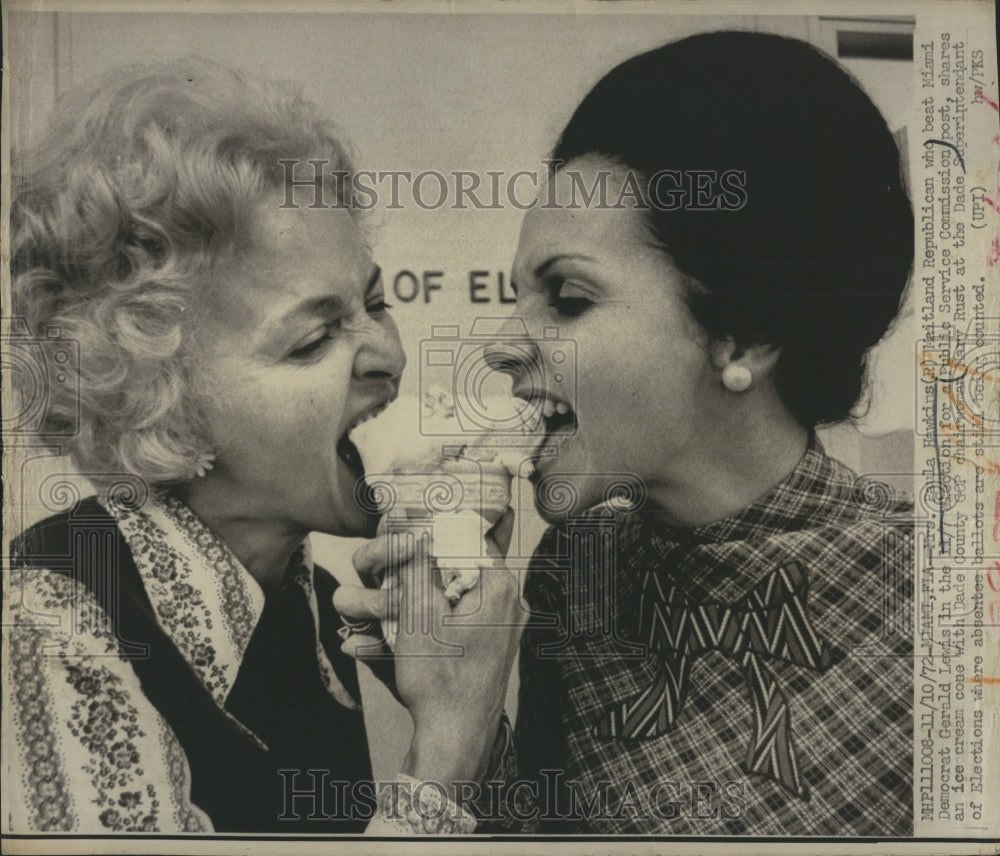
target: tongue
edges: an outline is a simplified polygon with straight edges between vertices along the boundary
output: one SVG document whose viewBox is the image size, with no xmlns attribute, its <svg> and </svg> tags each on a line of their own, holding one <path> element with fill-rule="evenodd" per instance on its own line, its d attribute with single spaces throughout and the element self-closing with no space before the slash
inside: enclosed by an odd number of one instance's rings
<svg viewBox="0 0 1000 856">
<path fill-rule="evenodd" d="M 345 435 L 338 441 L 337 448 L 338 456 L 344 461 L 353 474 L 360 478 L 364 476 L 365 470 L 359 451 L 352 441 Z"/>
<path fill-rule="evenodd" d="M 548 434 L 565 433 L 575 433 L 576 429 L 576 421 L 575 414 L 571 412 L 566 414 L 561 414 L 557 413 L 545 420 L 546 429 Z"/>
</svg>

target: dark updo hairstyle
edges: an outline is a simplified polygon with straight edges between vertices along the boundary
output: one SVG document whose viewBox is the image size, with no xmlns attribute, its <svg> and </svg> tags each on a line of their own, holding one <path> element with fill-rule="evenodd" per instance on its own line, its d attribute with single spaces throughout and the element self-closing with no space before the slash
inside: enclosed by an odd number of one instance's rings
<svg viewBox="0 0 1000 856">
<path fill-rule="evenodd" d="M 653 239 L 667 251 L 678 269 L 696 281 L 688 294 L 692 313 L 711 336 L 731 336 L 740 345 L 767 341 L 783 348 L 774 379 L 785 406 L 805 427 L 847 419 L 863 391 L 866 351 L 883 337 L 897 311 L 913 260 L 913 214 L 902 183 L 898 150 L 882 116 L 854 79 L 827 56 L 804 42 L 772 35 L 746 32 L 715 32 L 686 38 L 630 59 L 607 74 L 582 101 L 563 133 L 552 156 L 563 163 L 588 154 L 601 154 L 649 178 L 664 170 L 741 170 L 746 174 L 746 202 L 740 210 L 668 210 L 651 204 L 647 218 Z"/>
</svg>

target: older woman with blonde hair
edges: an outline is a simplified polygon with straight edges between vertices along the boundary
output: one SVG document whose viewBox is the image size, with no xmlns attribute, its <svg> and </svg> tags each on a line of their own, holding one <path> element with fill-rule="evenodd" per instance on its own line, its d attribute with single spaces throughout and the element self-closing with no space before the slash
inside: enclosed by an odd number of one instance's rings
<svg viewBox="0 0 1000 856">
<path fill-rule="evenodd" d="M 346 832 L 362 829 L 378 813 L 380 831 L 445 831 L 472 828 L 466 813 L 423 812 L 416 826 L 401 819 L 398 788 L 387 795 L 372 782 L 355 665 L 341 650 L 343 626 L 331 603 L 338 582 L 310 559 L 309 532 L 371 537 L 378 519 L 354 501 L 363 466 L 348 433 L 395 396 L 406 361 L 347 181 L 353 162 L 329 124 L 292 87 L 261 81 L 204 61 L 191 60 L 122 70 L 62 100 L 47 134 L 14 160 L 12 216 L 12 289 L 22 345 L 58 332 L 79 345 L 79 362 L 47 363 L 49 397 L 37 433 L 61 447 L 101 491 L 16 538 L 6 591 L 4 711 L 5 811 L 15 832 L 221 831 Z M 493 629 L 444 628 L 466 647 L 460 663 L 404 657 L 394 672 L 395 689 L 415 720 L 413 742 L 402 773 L 446 783 L 482 776 L 492 750 L 519 624 L 514 579 L 499 573 L 484 581 L 483 609 L 497 620 Z M 288 163 L 307 168 L 321 163 L 327 208 L 297 206 Z M 402 637 L 401 653 L 420 653 L 421 639 Z M 135 487 L 129 496 L 106 489 L 124 478 Z"/>
</svg>

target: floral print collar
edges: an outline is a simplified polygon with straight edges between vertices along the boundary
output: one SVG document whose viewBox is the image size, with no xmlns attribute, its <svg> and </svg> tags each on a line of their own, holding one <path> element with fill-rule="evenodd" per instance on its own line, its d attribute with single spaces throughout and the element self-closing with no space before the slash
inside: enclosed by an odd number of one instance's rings
<svg viewBox="0 0 1000 856">
<path fill-rule="evenodd" d="M 158 621 L 217 704 L 222 710 L 237 676 L 252 635 L 264 608 L 265 596 L 259 584 L 229 549 L 186 504 L 172 496 L 154 496 L 139 510 L 126 510 L 110 504 L 104 506 L 115 519 L 127 542 Z M 338 679 L 319 639 L 319 613 L 314 584 L 315 569 L 308 537 L 293 554 L 288 576 L 305 591 L 313 617 L 321 676 L 329 692 L 344 706 L 356 710 L 360 707 Z"/>
</svg>

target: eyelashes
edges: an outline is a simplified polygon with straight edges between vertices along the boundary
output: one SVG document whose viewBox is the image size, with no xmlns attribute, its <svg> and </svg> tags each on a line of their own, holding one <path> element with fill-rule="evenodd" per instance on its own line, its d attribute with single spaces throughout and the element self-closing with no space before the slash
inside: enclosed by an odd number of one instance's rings
<svg viewBox="0 0 1000 856">
<path fill-rule="evenodd" d="M 328 327 L 324 335 L 289 353 L 289 357 L 294 360 L 306 360 L 315 355 L 325 346 L 327 342 L 332 341 L 331 328 Z"/>
<path fill-rule="evenodd" d="M 340 319 L 326 325 L 324 334 L 302 346 L 289 352 L 289 358 L 295 361 L 307 361 L 321 353 L 329 342 L 333 341 L 335 331 L 340 328 Z M 388 303 L 381 296 L 368 302 L 365 307 L 366 313 L 371 316 L 379 316 L 391 309 L 392 305 Z"/>
<path fill-rule="evenodd" d="M 546 305 L 561 316 L 570 318 L 580 316 L 597 302 L 589 297 L 590 289 L 576 281 L 557 275 L 550 274 L 539 280 L 541 288 L 529 287 L 529 294 L 540 293 L 546 296 Z M 522 295 L 517 283 L 511 274 L 510 285 L 511 289 L 520 302 Z"/>
<path fill-rule="evenodd" d="M 549 305 L 556 309 L 559 314 L 568 317 L 575 317 L 580 315 L 587 311 L 594 303 L 587 298 L 579 297 L 557 297 L 550 301 Z"/>
<path fill-rule="evenodd" d="M 593 305 L 594 301 L 580 293 L 581 287 L 560 277 L 552 279 L 545 284 L 549 294 L 548 305 L 555 309 L 557 313 L 565 317 L 576 317 L 584 313 Z"/>
</svg>

